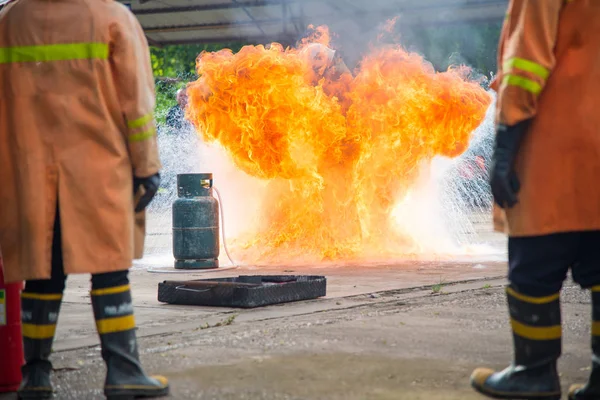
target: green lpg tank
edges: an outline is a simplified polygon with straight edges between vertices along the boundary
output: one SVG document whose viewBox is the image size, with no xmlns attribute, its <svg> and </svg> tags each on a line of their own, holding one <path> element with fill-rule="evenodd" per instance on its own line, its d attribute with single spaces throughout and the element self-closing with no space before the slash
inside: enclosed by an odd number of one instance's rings
<svg viewBox="0 0 600 400">
<path fill-rule="evenodd" d="M 220 249 L 219 234 L 219 203 L 212 195 L 213 178 L 212 173 L 198 173 L 196 174 L 181 174 L 177 175 L 178 199 L 173 203 L 172 210 L 173 244 L 173 252 L 176 269 L 205 269 L 218 268 L 218 258 Z"/>
</svg>

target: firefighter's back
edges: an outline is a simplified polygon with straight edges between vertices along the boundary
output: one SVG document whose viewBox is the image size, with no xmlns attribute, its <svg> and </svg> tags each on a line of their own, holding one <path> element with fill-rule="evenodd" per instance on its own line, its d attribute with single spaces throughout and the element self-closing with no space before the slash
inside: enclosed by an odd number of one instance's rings
<svg viewBox="0 0 600 400">
<path fill-rule="evenodd" d="M 518 15 L 519 9 L 514 8 L 506 32 L 517 31 L 506 37 L 504 61 L 523 59 L 539 63 L 551 60 L 553 66 L 540 72 L 543 79 L 538 78 L 535 70 L 527 71 L 515 64 L 503 73 L 518 74 L 517 78 L 526 83 L 535 80 L 532 86 L 508 86 L 498 97 L 500 102 L 505 103 L 500 112 L 501 123 L 511 124 L 522 118 L 515 118 L 522 115 L 530 116 L 535 109 L 535 116 L 519 154 L 517 165 L 521 186 L 518 205 L 508 211 L 511 236 L 526 236 L 600 229 L 600 186 L 596 185 L 600 163 L 600 114 L 597 110 L 600 103 L 600 1 L 573 0 L 561 3 L 557 22 L 536 20 L 536 15 L 529 10 L 533 5 L 521 7 L 523 16 Z M 548 39 L 539 39 L 539 32 L 543 26 L 554 26 L 553 30 L 548 29 Z M 536 99 L 537 105 L 534 110 L 532 102 L 527 99 Z M 523 1 L 513 0 L 513 4 L 519 4 Z M 545 46 L 546 40 L 553 46 Z"/>
<path fill-rule="evenodd" d="M 43 278 L 48 272 L 48 230 L 52 227 L 55 207 L 60 207 L 61 220 L 66 272 L 105 272 L 129 268 L 133 252 L 133 223 L 132 172 L 146 177 L 157 172 L 158 166 L 153 125 L 154 87 L 147 43 L 137 19 L 126 7 L 112 0 L 16 0 L 0 11 L 0 183 L 0 243 L 9 279 Z"/>
<path fill-rule="evenodd" d="M 110 35 L 110 23 L 119 5 L 111 1 L 67 0 L 46 1 L 38 0 L 17 0 L 6 7 L 0 18 L 0 48 L 5 48 L 0 55 L 0 82 L 4 99 L 5 115 L 12 124 L 11 130 L 23 131 L 20 135 L 33 135 L 38 131 L 44 131 L 44 140 L 59 139 L 68 130 L 73 137 L 74 131 L 86 130 L 87 125 L 107 124 L 108 131 L 120 130 L 118 125 L 122 119 L 118 114 L 118 101 L 107 60 L 109 55 Z M 55 135 L 49 135 L 49 129 L 54 131 Z"/>
</svg>

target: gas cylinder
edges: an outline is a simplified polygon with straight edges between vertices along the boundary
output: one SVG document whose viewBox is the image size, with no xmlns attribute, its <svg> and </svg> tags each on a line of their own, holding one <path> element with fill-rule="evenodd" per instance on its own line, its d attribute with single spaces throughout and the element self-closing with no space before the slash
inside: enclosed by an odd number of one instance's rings
<svg viewBox="0 0 600 400">
<path fill-rule="evenodd" d="M 12 392 L 17 390 L 22 379 L 21 368 L 24 363 L 21 322 L 20 292 L 23 286 L 22 283 L 17 283 L 5 284 L 4 281 L 2 259 L 0 255 L 0 352 L 2 355 L 0 363 L 0 393 L 5 392 Z"/>
<path fill-rule="evenodd" d="M 219 268 L 218 258 L 220 249 L 219 232 L 219 203 L 213 196 L 213 173 L 196 173 L 194 174 L 177 174 L 177 184 L 178 198 L 172 205 L 173 252 L 176 269 L 208 269 Z"/>
</svg>

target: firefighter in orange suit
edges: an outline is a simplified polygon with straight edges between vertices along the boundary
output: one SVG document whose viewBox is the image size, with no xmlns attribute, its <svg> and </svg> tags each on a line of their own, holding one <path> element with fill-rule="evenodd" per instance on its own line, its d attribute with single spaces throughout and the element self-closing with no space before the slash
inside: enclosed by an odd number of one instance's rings
<svg viewBox="0 0 600 400">
<path fill-rule="evenodd" d="M 497 129 L 491 185 L 496 207 L 494 214 L 497 228 L 509 234 L 509 282 L 507 294 L 514 344 L 514 363 L 500 373 L 481 368 L 473 372 L 471 383 L 476 390 L 490 397 L 517 399 L 560 399 L 562 393 L 556 364 L 561 354 L 561 322 L 560 291 L 570 268 L 575 282 L 592 291 L 592 341 L 593 359 L 591 375 L 587 384 L 572 387 L 569 394 L 571 400 L 600 399 L 600 184 L 600 112 L 600 2 L 589 0 L 511 0 L 501 36 L 499 50 L 499 74 L 494 86 L 497 91 Z"/>
<path fill-rule="evenodd" d="M 128 273 L 134 254 L 139 257 L 143 243 L 144 208 L 149 204 L 159 185 L 159 161 L 153 116 L 154 85 L 147 42 L 137 20 L 126 7 L 112 0 L 15 0 L 0 11 L 0 246 L 4 262 L 4 275 L 7 282 L 26 281 L 22 299 L 23 338 L 26 362 L 19 397 L 23 399 L 43 399 L 52 397 L 50 354 L 67 274 L 91 273 L 91 299 L 107 371 L 104 392 L 109 399 L 165 396 L 169 389 L 166 378 L 146 376 L 139 361 Z"/>
<path fill-rule="evenodd" d="M 311 66 L 309 80 L 315 85 L 322 77 L 330 81 L 338 81 L 343 74 L 351 75 L 351 72 L 337 52 L 329 47 L 319 43 L 311 43 L 302 48 L 299 54 L 304 60 L 305 58 L 307 64 Z"/>
<path fill-rule="evenodd" d="M 307 81 L 313 85 L 317 85 L 323 78 L 323 88 L 325 93 L 329 96 L 336 96 L 342 107 L 343 112 L 347 111 L 351 104 L 351 100 L 348 95 L 353 77 L 352 73 L 343 60 L 339 52 L 319 43 L 310 43 L 300 50 L 299 55 L 309 67 L 306 77 Z"/>
</svg>

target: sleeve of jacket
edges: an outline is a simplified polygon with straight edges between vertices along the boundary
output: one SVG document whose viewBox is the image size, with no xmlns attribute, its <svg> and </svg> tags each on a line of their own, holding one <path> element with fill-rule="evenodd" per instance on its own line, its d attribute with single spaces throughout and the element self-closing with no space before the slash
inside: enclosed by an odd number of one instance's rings
<svg viewBox="0 0 600 400">
<path fill-rule="evenodd" d="M 537 109 L 538 98 L 544 89 L 547 80 L 552 72 L 556 62 L 554 52 L 558 28 L 559 16 L 565 0 L 511 0 L 507 17 L 504 23 L 499 47 L 500 59 L 498 77 L 496 86 L 498 94 L 497 101 L 497 122 L 508 125 L 512 125 L 535 116 Z"/>
<path fill-rule="evenodd" d="M 121 5 L 117 4 L 121 8 L 120 17 L 112 27 L 111 61 L 113 70 L 113 74 L 126 130 L 126 136 L 133 169 L 134 176 L 142 178 L 156 174 L 161 167 L 159 159 L 156 134 L 156 126 L 153 115 L 155 104 L 155 89 L 148 44 L 140 24 L 132 13 Z"/>
</svg>

